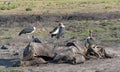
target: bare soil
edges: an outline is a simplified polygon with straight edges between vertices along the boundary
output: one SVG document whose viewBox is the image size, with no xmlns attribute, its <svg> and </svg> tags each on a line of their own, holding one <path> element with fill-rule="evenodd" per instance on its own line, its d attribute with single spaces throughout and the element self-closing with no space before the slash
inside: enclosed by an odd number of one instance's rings
<svg viewBox="0 0 120 72">
<path fill-rule="evenodd" d="M 105 46 L 103 47 L 108 46 L 104 49 L 106 49 L 106 51 L 110 52 L 110 53 L 115 55 L 115 57 L 111 59 L 93 59 L 85 61 L 84 63 L 75 65 L 67 64 L 63 63 L 65 64 L 53 64 L 53 63 L 38 65 L 40 66 L 20 67 L 20 70 L 19 67 L 15 68 L 17 67 L 13 67 L 12 66 L 12 64 L 13 64 L 15 60 L 19 60 L 19 56 L 12 56 L 12 52 L 10 48 L 8 52 L 8 50 L 0 50 L 0 70 L 5 69 L 3 70 L 11 68 L 11 66 L 13 68 L 10 70 L 15 70 L 17 69 L 18 71 L 31 72 L 62 72 L 60 71 L 65 72 L 119 72 L 120 70 L 120 64 L 119 66 L 120 60 L 119 61 L 120 57 L 120 45 L 118 44 L 117 44 L 106 43 L 102 45 Z M 21 49 L 23 47 L 22 45 Z M 11 56 L 9 56 L 10 54 Z M 22 67 L 22 71 L 21 69 Z"/>
<path fill-rule="evenodd" d="M 0 26 L 3 26 L 1 27 L 6 26 L 4 27 L 9 26 L 13 26 L 11 27 L 18 26 L 25 26 L 29 24 L 27 23 L 34 23 L 38 21 L 39 22 L 52 22 L 50 21 L 54 22 L 58 22 L 66 20 L 66 21 L 73 20 L 79 20 L 77 21 L 84 20 L 106 20 L 115 19 L 119 19 L 120 17 L 120 12 L 104 12 L 102 13 L 80 13 L 68 14 L 56 15 L 52 14 L 44 15 L 0 15 Z"/>
</svg>

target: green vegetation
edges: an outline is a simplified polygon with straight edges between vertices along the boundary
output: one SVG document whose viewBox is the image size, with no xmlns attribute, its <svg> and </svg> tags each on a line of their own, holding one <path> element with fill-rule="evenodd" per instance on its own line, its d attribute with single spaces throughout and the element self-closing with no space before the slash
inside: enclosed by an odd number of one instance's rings
<svg viewBox="0 0 120 72">
<path fill-rule="evenodd" d="M 17 4 L 8 4 L 10 5 L 6 4 L 0 4 L 0 10 L 9 10 L 17 8 L 19 5 Z"/>
<path fill-rule="evenodd" d="M 16 1 L 17 0 L 12 0 L 10 5 L 6 5 L 2 3 L 4 3 L 4 0 L 1 0 L 0 3 L 0 7 L 1 11 L 0 9 L 1 13 L 0 14 L 19 14 L 17 13 L 22 14 L 52 14 L 50 13 L 55 14 L 69 14 L 77 12 L 82 12 L 80 13 L 87 12 L 107 12 L 116 11 L 120 11 L 120 0 L 28 0 L 30 1 L 26 0 L 22 0 Z M 25 8 L 30 8 L 30 12 L 25 12 L 27 11 L 23 9 L 27 9 Z M 32 8 L 32 12 L 31 10 Z"/>
<path fill-rule="evenodd" d="M 15 40 L 15 37 L 18 36 L 19 30 L 20 32 L 20 27 L 12 28 L 5 27 L 7 28 L 0 27 L 0 41 L 1 39 L 0 43 L 3 44 L 5 44 Z"/>
<path fill-rule="evenodd" d="M 32 9 L 31 8 L 27 8 L 24 10 L 28 11 L 32 11 Z"/>
<path fill-rule="evenodd" d="M 120 43 L 119 36 L 120 38 L 120 23 L 119 19 L 116 19 L 112 20 L 100 20 L 92 21 L 94 20 L 85 21 L 87 20 L 78 21 L 74 20 L 70 21 L 64 21 L 64 23 L 66 27 L 66 32 L 64 37 L 67 39 L 72 37 L 76 37 L 82 40 L 84 40 L 88 35 L 88 31 L 92 29 L 94 38 L 95 38 L 95 40 L 107 42 L 111 42 Z M 13 39 L 18 37 L 18 33 L 20 32 L 22 28 L 20 27 L 16 27 L 14 28 L 0 28 L 0 39 L 6 42 L 7 41 L 8 42 L 10 41 L 14 41 L 15 40 Z M 51 31 L 53 27 L 51 26 L 47 26 L 47 25 L 42 28 L 44 29 L 40 28 L 39 29 L 41 30 L 37 30 L 34 34 L 34 35 L 39 37 L 44 40 L 48 40 L 50 38 L 49 33 L 49 31 Z M 56 23 L 50 22 L 50 24 L 58 24 Z M 42 23 L 43 26 L 46 23 Z M 105 24 L 105 26 L 102 25 Z"/>
<path fill-rule="evenodd" d="M 48 14 L 65 14 L 82 13 L 96 13 L 113 12 L 120 12 L 120 0 L 23 0 L 15 1 L 17 0 L 12 0 L 10 5 L 6 5 L 4 4 L 4 0 L 1 0 L 0 3 L 0 14 Z M 120 33 L 119 31 L 120 29 L 120 20 L 118 19 L 115 19 L 111 20 L 83 20 L 79 21 L 75 20 L 64 21 L 65 25 L 71 29 L 67 29 L 65 36 L 67 38 L 74 37 L 72 36 L 79 37 L 84 39 L 86 38 L 88 34 L 88 30 L 91 29 L 93 30 L 97 39 L 100 40 L 105 41 L 120 42 L 116 37 L 115 35 L 116 33 L 118 37 Z M 4 39 L 8 40 L 13 38 L 12 33 L 18 33 L 20 29 L 21 28 L 17 27 L 15 28 L 4 28 L 6 29 L 1 28 L 0 31 L 0 39 Z M 43 31 L 34 34 L 37 35 L 38 35 L 42 38 L 47 38 L 48 32 Z M 47 27 L 48 31 L 52 29 L 52 27 Z M 105 23 L 105 26 L 101 26 L 104 25 Z"/>
</svg>

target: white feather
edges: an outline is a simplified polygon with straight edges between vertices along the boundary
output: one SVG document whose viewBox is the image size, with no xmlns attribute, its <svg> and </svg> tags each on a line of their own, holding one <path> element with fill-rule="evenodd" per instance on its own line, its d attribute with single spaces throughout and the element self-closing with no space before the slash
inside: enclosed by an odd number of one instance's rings
<svg viewBox="0 0 120 72">
<path fill-rule="evenodd" d="M 37 27 L 33 27 L 34 31 L 33 29 L 32 33 L 35 32 L 36 28 Z"/>
<path fill-rule="evenodd" d="M 51 34 L 57 34 L 59 32 L 59 28 L 58 28 Z"/>
</svg>

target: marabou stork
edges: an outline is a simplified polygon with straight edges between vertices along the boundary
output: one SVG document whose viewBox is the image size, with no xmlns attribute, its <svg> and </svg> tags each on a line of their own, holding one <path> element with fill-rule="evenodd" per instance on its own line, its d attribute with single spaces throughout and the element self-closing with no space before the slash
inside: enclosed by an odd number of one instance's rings
<svg viewBox="0 0 120 72">
<path fill-rule="evenodd" d="M 30 34 L 34 32 L 35 32 L 36 28 L 37 27 L 31 26 L 29 27 L 25 27 L 27 28 L 22 29 L 18 35 L 20 36 L 24 34 L 28 34 L 28 40 L 30 38 L 29 35 Z"/>
<path fill-rule="evenodd" d="M 89 34 L 85 42 L 85 47 L 88 48 L 92 46 L 93 44 L 94 46 L 94 40 L 92 35 L 92 31 L 90 30 L 89 29 Z"/>
<path fill-rule="evenodd" d="M 63 36 L 65 27 L 63 23 L 60 23 L 57 28 L 56 26 L 50 33 L 52 38 L 55 37 L 58 39 Z"/>
</svg>

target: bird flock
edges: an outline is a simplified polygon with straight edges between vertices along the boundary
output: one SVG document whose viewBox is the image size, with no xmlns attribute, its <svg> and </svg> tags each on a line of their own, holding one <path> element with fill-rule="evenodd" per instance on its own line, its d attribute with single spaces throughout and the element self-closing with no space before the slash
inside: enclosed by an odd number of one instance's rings
<svg viewBox="0 0 120 72">
<path fill-rule="evenodd" d="M 56 38 L 58 40 L 63 37 L 64 37 L 65 29 L 65 25 L 63 23 L 59 23 L 57 27 L 56 25 L 55 29 L 54 27 L 53 30 L 49 32 L 51 38 Z M 31 34 L 35 32 L 36 31 L 36 27 L 32 26 L 28 27 L 27 27 L 21 30 L 18 35 L 20 36 L 24 34 L 27 34 L 28 35 L 28 39 L 32 38 L 32 42 L 38 43 L 42 43 L 42 41 L 38 38 L 34 36 L 30 37 L 29 34 Z M 93 45 L 94 43 L 94 41 L 92 36 L 92 32 L 90 29 L 89 34 L 85 42 L 85 47 L 87 48 Z"/>
<path fill-rule="evenodd" d="M 65 27 L 63 23 L 59 23 L 57 27 L 56 27 L 51 31 L 48 33 L 52 36 L 50 37 L 53 38 L 55 37 L 56 39 L 60 39 L 63 35 L 65 31 Z M 24 34 L 27 34 L 28 35 L 28 39 L 30 39 L 29 33 L 30 34 L 31 34 L 35 32 L 36 31 L 36 27 L 32 26 L 28 27 L 27 27 L 21 30 L 18 35 L 20 36 Z M 42 43 L 37 37 L 33 36 L 32 37 L 32 42 Z"/>
</svg>

